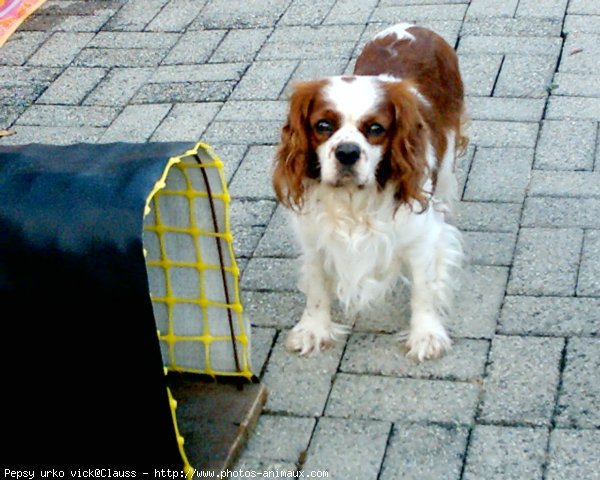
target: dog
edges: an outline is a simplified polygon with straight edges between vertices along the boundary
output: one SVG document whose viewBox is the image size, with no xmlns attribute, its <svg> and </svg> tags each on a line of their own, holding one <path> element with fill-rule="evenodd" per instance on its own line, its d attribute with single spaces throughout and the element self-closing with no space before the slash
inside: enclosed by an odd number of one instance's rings
<svg viewBox="0 0 600 480">
<path fill-rule="evenodd" d="M 291 95 L 288 115 L 274 159 L 272 175 L 273 188 L 279 202 L 289 209 L 294 230 L 302 251 L 299 287 L 306 297 L 306 306 L 301 318 L 289 333 L 286 343 L 287 349 L 305 355 L 317 352 L 350 332 L 349 327 L 332 322 L 330 310 L 334 299 L 348 312 L 357 312 L 381 303 L 403 277 L 411 283 L 411 314 L 409 331 L 401 333 L 409 357 L 419 361 L 440 357 L 451 348 L 451 340 L 444 325 L 449 315 L 463 253 L 460 232 L 448 220 L 457 199 L 456 156 L 468 141 L 462 130 L 465 116 L 463 84 L 455 51 L 441 36 L 423 27 L 400 23 L 381 31 L 368 42 L 357 59 L 353 75 L 330 77 L 295 84 Z"/>
</svg>

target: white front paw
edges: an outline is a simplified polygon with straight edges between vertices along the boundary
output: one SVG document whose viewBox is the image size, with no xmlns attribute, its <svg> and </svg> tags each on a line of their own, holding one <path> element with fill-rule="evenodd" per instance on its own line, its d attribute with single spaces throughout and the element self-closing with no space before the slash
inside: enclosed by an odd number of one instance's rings
<svg viewBox="0 0 600 480">
<path fill-rule="evenodd" d="M 413 330 L 400 334 L 400 339 L 406 341 L 405 345 L 408 351 L 407 356 L 412 359 L 420 362 L 426 360 L 436 359 L 442 356 L 451 349 L 452 342 L 450 338 L 443 327 L 439 326 L 438 328 Z"/>
<path fill-rule="evenodd" d="M 343 340 L 345 336 L 349 334 L 351 329 L 348 326 L 336 323 L 330 321 L 326 323 L 300 321 L 289 333 L 287 338 L 286 345 L 287 351 L 296 352 L 303 356 L 307 356 L 314 352 L 317 352 L 330 346 L 335 342 Z"/>
</svg>

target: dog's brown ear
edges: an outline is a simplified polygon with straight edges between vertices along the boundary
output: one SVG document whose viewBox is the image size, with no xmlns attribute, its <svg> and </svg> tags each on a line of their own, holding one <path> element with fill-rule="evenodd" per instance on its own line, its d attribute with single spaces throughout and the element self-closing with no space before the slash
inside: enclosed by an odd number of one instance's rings
<svg viewBox="0 0 600 480">
<path fill-rule="evenodd" d="M 323 85 L 323 81 L 310 81 L 296 84 L 291 96 L 287 121 L 281 131 L 281 139 L 275 157 L 272 182 L 277 198 L 286 206 L 290 208 L 299 208 L 302 204 L 304 189 L 304 181 L 307 176 L 311 154 L 310 150 L 308 126 L 308 119 L 311 107 L 317 94 Z"/>
<path fill-rule="evenodd" d="M 386 92 L 394 110 L 394 127 L 389 148 L 377 173 L 378 183 L 383 186 L 390 181 L 396 185 L 395 197 L 398 202 L 412 205 L 414 201 L 419 203 L 423 212 L 427 207 L 427 195 L 423 188 L 423 184 L 428 167 L 426 155 L 427 145 L 427 126 L 420 112 L 419 101 L 410 89 L 409 81 L 385 83 Z"/>
</svg>

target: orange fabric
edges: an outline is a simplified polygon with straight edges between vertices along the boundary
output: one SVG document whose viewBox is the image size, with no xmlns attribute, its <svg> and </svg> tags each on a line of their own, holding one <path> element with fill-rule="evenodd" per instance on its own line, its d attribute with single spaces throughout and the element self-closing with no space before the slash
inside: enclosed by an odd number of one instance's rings
<svg viewBox="0 0 600 480">
<path fill-rule="evenodd" d="M 37 8 L 43 4 L 46 0 L 0 0 L 0 47 L 4 44 L 9 37 L 30 14 L 34 12 Z"/>
</svg>

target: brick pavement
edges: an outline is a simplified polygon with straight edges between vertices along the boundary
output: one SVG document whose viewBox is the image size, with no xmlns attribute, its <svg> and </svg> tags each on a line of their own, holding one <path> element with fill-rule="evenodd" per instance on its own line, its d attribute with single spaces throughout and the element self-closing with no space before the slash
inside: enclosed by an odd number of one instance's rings
<svg viewBox="0 0 600 480">
<path fill-rule="evenodd" d="M 600 50 L 600 6 L 596 0 L 244 0 L 50 0 L 11 37 L 8 47 L 0 50 L 0 128 L 16 130 L 17 135 L 0 139 L 2 145 L 36 142 L 59 144 L 78 142 L 202 140 L 211 144 L 224 160 L 233 201 L 232 215 L 246 311 L 253 325 L 253 366 L 270 391 L 270 399 L 236 467 L 248 469 L 329 470 L 332 478 L 349 479 L 585 479 L 600 478 L 600 388 L 600 175 L 599 168 L 600 76 L 597 69 Z M 456 348 L 443 359 L 416 366 L 403 357 L 392 335 L 407 320 L 406 291 L 400 290 L 392 301 L 395 308 L 348 320 L 337 313 L 338 320 L 355 324 L 350 338 L 317 358 L 301 359 L 284 352 L 284 337 L 302 310 L 302 298 L 294 287 L 297 250 L 270 187 L 269 167 L 285 112 L 290 85 L 297 80 L 350 72 L 360 48 L 374 32 L 396 21 L 413 21 L 434 28 L 458 49 L 468 97 L 471 145 L 461 160 L 459 172 L 463 193 L 456 222 L 464 233 L 468 260 L 451 330 Z"/>
</svg>

